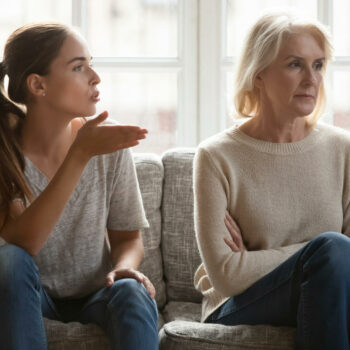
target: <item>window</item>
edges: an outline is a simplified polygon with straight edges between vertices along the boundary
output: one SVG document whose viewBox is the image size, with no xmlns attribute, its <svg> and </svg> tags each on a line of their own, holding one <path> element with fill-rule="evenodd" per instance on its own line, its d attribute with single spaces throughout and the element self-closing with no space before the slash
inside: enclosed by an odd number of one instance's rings
<svg viewBox="0 0 350 350">
<path fill-rule="evenodd" d="M 207 56 L 206 61 L 201 67 L 200 76 L 210 73 L 210 77 L 206 76 L 206 84 L 199 86 L 199 98 L 200 132 L 199 139 L 201 140 L 225 128 L 232 124 L 233 104 L 232 98 L 233 70 L 237 55 L 240 50 L 243 40 L 249 26 L 256 19 L 260 12 L 267 8 L 286 6 L 297 8 L 308 15 L 318 19 L 330 28 L 332 34 L 335 51 L 335 58 L 328 68 L 328 74 L 326 82 L 328 102 L 326 111 L 321 120 L 350 130 L 350 100 L 348 96 L 350 89 L 350 25 L 347 19 L 350 14 L 350 2 L 346 0 L 251 0 L 244 1 L 234 0 L 213 1 L 207 0 L 200 0 L 201 7 L 200 12 L 201 23 L 199 36 L 200 40 L 200 57 Z M 216 37 L 209 36 L 209 41 L 201 38 L 207 37 L 211 23 L 216 23 Z M 209 94 L 210 85 L 215 87 Z M 210 99 L 203 98 L 210 95 Z M 213 115 L 218 116 L 215 121 Z"/>
<path fill-rule="evenodd" d="M 276 6 L 293 6 L 320 20 L 331 28 L 335 50 L 335 59 L 330 66 L 327 82 L 329 89 L 327 110 L 323 118 L 326 122 L 350 129 L 350 100 L 347 95 L 350 90 L 350 25 L 348 19 L 350 15 L 350 2 L 346 0 L 130 0 L 10 0 L 0 0 L 0 50 L 2 51 L 6 38 L 17 27 L 26 22 L 54 20 L 77 26 L 88 41 L 91 53 L 94 57 L 94 65 L 102 80 L 100 85 L 101 99 L 97 112 L 107 109 L 112 118 L 124 124 L 136 124 L 149 128 L 149 135 L 134 151 L 162 153 L 166 149 L 177 146 L 195 146 L 204 139 L 232 125 L 232 100 L 233 68 L 245 34 L 249 26 L 264 8 Z"/>
</svg>

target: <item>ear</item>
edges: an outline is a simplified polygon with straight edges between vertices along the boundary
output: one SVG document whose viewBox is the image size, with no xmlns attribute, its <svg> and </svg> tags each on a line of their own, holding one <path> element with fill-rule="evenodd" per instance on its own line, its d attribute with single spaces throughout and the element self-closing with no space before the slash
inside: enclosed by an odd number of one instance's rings
<svg viewBox="0 0 350 350">
<path fill-rule="evenodd" d="M 32 94 L 38 97 L 46 96 L 45 95 L 45 85 L 43 79 L 43 77 L 37 74 L 33 73 L 29 75 L 28 76 L 26 80 L 28 91 Z"/>
<path fill-rule="evenodd" d="M 262 75 L 260 72 L 256 77 L 254 81 L 254 86 L 260 89 L 263 85 L 263 82 Z"/>
</svg>

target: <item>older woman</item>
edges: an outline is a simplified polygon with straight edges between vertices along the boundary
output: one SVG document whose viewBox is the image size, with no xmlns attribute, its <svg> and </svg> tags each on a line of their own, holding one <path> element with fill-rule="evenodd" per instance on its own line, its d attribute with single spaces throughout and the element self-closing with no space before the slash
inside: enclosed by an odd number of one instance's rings
<svg viewBox="0 0 350 350">
<path fill-rule="evenodd" d="M 227 325 L 248 324 L 265 324 L 297 327 L 296 348 L 301 349 L 349 349 L 350 289 L 350 224 L 350 169 L 350 135 L 340 129 L 317 122 L 325 100 L 323 80 L 327 63 L 331 57 L 332 49 L 326 31 L 320 23 L 301 20 L 289 14 L 269 14 L 260 18 L 249 33 L 238 70 L 235 101 L 239 115 L 252 117 L 239 127 L 234 127 L 212 137 L 200 145 L 195 160 L 195 223 L 198 244 L 203 262 L 195 273 L 195 286 L 203 294 L 202 321 Z"/>
</svg>

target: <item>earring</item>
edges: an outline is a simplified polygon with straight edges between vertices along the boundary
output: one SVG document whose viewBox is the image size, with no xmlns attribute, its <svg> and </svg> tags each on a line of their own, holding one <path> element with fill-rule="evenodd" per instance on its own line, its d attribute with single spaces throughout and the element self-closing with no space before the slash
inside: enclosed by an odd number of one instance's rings
<svg viewBox="0 0 350 350">
<path fill-rule="evenodd" d="M 44 98 L 46 95 L 46 93 L 44 91 L 42 95 Z"/>
</svg>

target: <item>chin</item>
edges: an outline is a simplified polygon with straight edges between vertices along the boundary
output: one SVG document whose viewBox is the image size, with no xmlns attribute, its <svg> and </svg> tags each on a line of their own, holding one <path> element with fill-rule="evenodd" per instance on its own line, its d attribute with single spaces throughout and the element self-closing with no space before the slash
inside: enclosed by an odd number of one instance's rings
<svg viewBox="0 0 350 350">
<path fill-rule="evenodd" d="M 90 109 L 86 111 L 85 111 L 83 115 L 87 117 L 90 117 L 95 115 L 96 113 L 96 108 L 92 108 L 94 109 Z"/>
<path fill-rule="evenodd" d="M 313 105 L 312 107 L 310 106 L 302 108 L 298 108 L 296 111 L 296 115 L 299 115 L 301 117 L 306 117 L 313 113 L 314 109 L 315 106 Z"/>
</svg>

